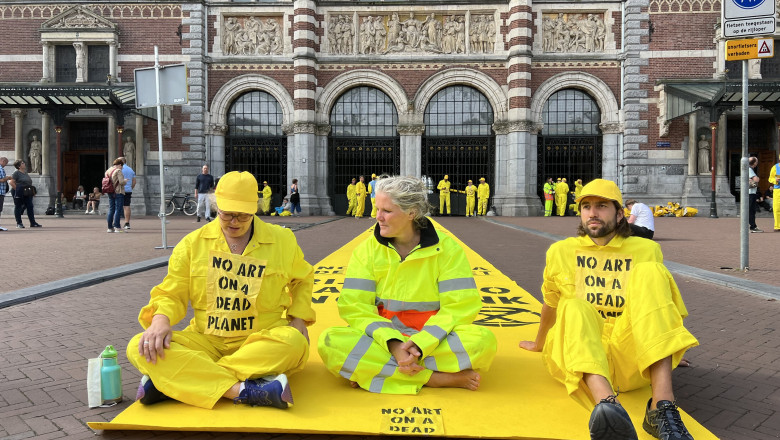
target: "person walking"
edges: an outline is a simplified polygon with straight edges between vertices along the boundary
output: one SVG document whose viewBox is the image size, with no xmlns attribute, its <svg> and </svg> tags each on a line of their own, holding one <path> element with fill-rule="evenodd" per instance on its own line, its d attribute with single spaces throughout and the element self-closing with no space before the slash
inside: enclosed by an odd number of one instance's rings
<svg viewBox="0 0 780 440">
<path fill-rule="evenodd" d="M 773 188 L 772 198 L 773 200 L 772 205 L 774 221 L 774 232 L 780 232 L 780 162 L 771 167 L 769 181 Z"/>
<path fill-rule="evenodd" d="M 289 202 L 291 205 L 290 213 L 294 216 L 300 216 L 301 211 L 300 200 L 300 195 L 298 183 L 298 179 L 293 179 L 290 188 L 290 195 Z"/>
<path fill-rule="evenodd" d="M 758 228 L 755 219 L 758 206 L 757 197 L 759 179 L 760 180 L 755 171 L 758 164 L 758 158 L 754 156 L 749 158 L 749 180 L 748 184 L 749 188 L 749 228 L 751 233 L 760 233 L 764 231 Z"/>
<path fill-rule="evenodd" d="M 444 211 L 446 206 L 446 215 L 451 215 L 450 194 L 450 190 L 451 184 L 448 179 L 448 175 L 444 175 L 443 179 L 438 183 L 437 188 L 440 192 L 440 198 L 439 215 L 445 215 Z"/>
<path fill-rule="evenodd" d="M 356 179 L 352 178 L 350 183 L 347 187 L 346 195 L 348 200 L 348 207 L 346 213 L 347 216 L 354 215 L 353 211 L 356 209 Z"/>
<path fill-rule="evenodd" d="M 485 216 L 487 213 L 488 200 L 490 195 L 490 191 L 489 184 L 487 184 L 484 177 L 481 177 L 477 192 L 478 204 L 478 215 Z"/>
<path fill-rule="evenodd" d="M 362 218 L 365 210 L 366 187 L 364 183 L 365 179 L 363 175 L 359 176 L 359 181 L 356 185 L 355 191 L 356 197 L 356 207 L 353 213 L 356 219 Z"/>
<path fill-rule="evenodd" d="M 113 192 L 108 192 L 109 202 L 109 207 L 107 217 L 108 233 L 119 232 L 123 232 L 120 223 L 120 217 L 123 210 L 124 202 L 124 191 L 126 180 L 122 172 L 122 168 L 124 163 L 122 158 L 116 158 L 111 167 L 104 173 L 104 177 L 108 177 L 114 190 Z"/>
<path fill-rule="evenodd" d="M 543 189 L 545 201 L 544 208 L 544 216 L 548 217 L 552 215 L 552 210 L 555 191 L 555 186 L 554 186 L 552 177 L 548 177 Z"/>
<path fill-rule="evenodd" d="M 131 200 L 133 188 L 136 184 L 136 175 L 134 171 L 127 163 L 127 158 L 121 157 L 123 162 L 122 173 L 126 181 L 124 188 L 125 193 L 123 199 L 123 210 L 125 221 L 123 228 L 126 230 L 131 230 L 130 222 L 131 216 Z"/>
<path fill-rule="evenodd" d="M 5 196 L 8 190 L 8 186 L 7 181 L 11 179 L 6 173 L 4 168 L 8 163 L 8 159 L 5 157 L 0 157 L 0 215 L 2 214 L 4 201 Z M 0 225 L 0 231 L 6 231 L 8 230 Z"/>
<path fill-rule="evenodd" d="M 35 188 L 32 184 L 32 180 L 27 173 L 27 167 L 25 162 L 18 158 L 14 163 L 15 171 L 8 182 L 13 190 L 13 195 L 15 207 L 14 212 L 17 225 L 17 229 L 24 229 L 21 218 L 22 212 L 26 209 L 30 227 L 43 227 L 35 221 L 33 199 L 35 192 Z"/>
<path fill-rule="evenodd" d="M 261 210 L 264 215 L 270 215 L 271 201 L 272 194 L 272 190 L 267 181 L 263 181 L 263 191 L 262 189 L 263 197 L 261 203 Z"/>
<path fill-rule="evenodd" d="M 211 222 L 211 211 L 210 194 L 211 190 L 214 186 L 214 178 L 209 172 L 209 165 L 202 165 L 201 172 L 196 178 L 194 194 L 197 200 L 196 215 L 197 216 L 196 221 L 200 223 L 201 217 L 201 207 L 203 207 L 204 212 L 204 216 L 207 222 Z"/>
</svg>

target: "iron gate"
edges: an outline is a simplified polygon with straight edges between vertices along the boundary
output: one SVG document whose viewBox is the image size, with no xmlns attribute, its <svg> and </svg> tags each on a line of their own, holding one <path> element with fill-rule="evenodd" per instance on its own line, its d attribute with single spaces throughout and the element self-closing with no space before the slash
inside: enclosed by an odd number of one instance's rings
<svg viewBox="0 0 780 440">
<path fill-rule="evenodd" d="M 477 136 L 473 137 L 423 137 L 421 167 L 424 180 L 427 180 L 429 188 L 429 201 L 432 206 L 432 213 L 437 215 L 439 208 L 439 194 L 436 187 L 444 175 L 448 175 L 451 186 L 450 202 L 452 215 L 465 215 L 466 209 L 466 201 L 465 194 L 453 192 L 452 190 L 463 191 L 467 185 L 468 180 L 472 180 L 475 186 L 479 185 L 479 180 L 482 176 L 491 189 L 491 198 L 495 191 L 494 178 L 495 146 L 495 136 Z"/>
<path fill-rule="evenodd" d="M 280 206 L 281 202 L 287 191 L 287 137 L 226 137 L 225 160 L 226 172 L 235 171 L 248 171 L 256 177 L 260 191 L 263 187 L 262 181 L 267 181 L 273 192 L 271 207 Z"/>
<path fill-rule="evenodd" d="M 539 136 L 537 145 L 538 158 L 537 193 L 543 205 L 544 201 L 543 190 L 544 183 L 548 177 L 552 177 L 555 182 L 559 177 L 567 179 L 570 189 L 574 189 L 574 181 L 581 178 L 584 184 L 601 176 L 602 152 L 602 136 Z"/>
<path fill-rule="evenodd" d="M 369 137 L 365 138 L 351 137 L 330 137 L 329 142 L 328 159 L 329 157 L 328 192 L 331 196 L 331 202 L 335 212 L 340 214 L 346 212 L 348 205 L 346 194 L 347 188 L 353 177 L 358 181 L 360 175 L 366 176 L 364 183 L 368 188 L 368 183 L 371 179 L 371 174 L 382 175 L 398 175 L 400 171 L 400 140 L 396 138 L 385 138 Z M 371 209 L 371 202 L 367 199 L 365 216 L 370 215 Z"/>
</svg>

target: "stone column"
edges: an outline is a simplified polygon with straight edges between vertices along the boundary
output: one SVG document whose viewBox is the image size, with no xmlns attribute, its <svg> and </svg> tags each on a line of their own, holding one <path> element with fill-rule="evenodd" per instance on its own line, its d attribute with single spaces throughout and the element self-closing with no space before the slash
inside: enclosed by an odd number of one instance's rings
<svg viewBox="0 0 780 440">
<path fill-rule="evenodd" d="M 143 125 L 143 116 L 136 114 L 135 117 L 135 134 L 136 156 L 135 171 L 137 175 L 145 175 L 145 152 L 144 148 Z"/>
<path fill-rule="evenodd" d="M 717 132 L 717 145 L 716 168 L 716 176 L 725 176 L 726 174 L 727 152 L 726 137 L 727 127 L 727 119 L 725 114 L 722 114 L 719 120 Z"/>
<path fill-rule="evenodd" d="M 52 82 L 51 73 L 50 62 L 51 44 L 47 42 L 43 42 L 42 45 L 43 51 L 42 74 L 41 82 Z"/>
<path fill-rule="evenodd" d="M 602 175 L 603 179 L 612 180 L 618 183 L 619 173 L 618 153 L 620 137 L 623 133 L 624 127 L 618 123 L 599 124 L 602 134 Z"/>
<path fill-rule="evenodd" d="M 14 145 L 15 155 L 14 160 L 20 159 L 24 159 L 24 150 L 23 127 L 23 121 L 26 114 L 26 110 L 18 109 L 14 109 L 10 111 L 14 118 L 15 130 L 15 141 Z"/>
<path fill-rule="evenodd" d="M 316 157 L 315 175 L 310 179 L 315 181 L 318 188 L 324 188 L 323 194 L 325 198 L 325 202 L 321 204 L 321 211 L 323 215 L 334 215 L 335 213 L 327 193 L 328 161 L 328 138 L 331 128 L 329 124 L 317 124 L 315 130 L 315 151 Z"/>
<path fill-rule="evenodd" d="M 108 146 L 107 151 L 107 166 L 110 166 L 114 160 L 118 157 L 118 152 L 116 134 L 116 124 L 114 116 L 108 116 L 107 121 L 107 135 L 108 137 L 107 142 Z"/>
<path fill-rule="evenodd" d="M 117 43 L 114 41 L 112 41 L 108 43 L 109 45 L 109 74 L 111 75 L 112 81 L 118 81 L 117 74 Z"/>
<path fill-rule="evenodd" d="M 688 118 L 688 127 L 689 131 L 688 138 L 688 171 L 687 175 L 691 176 L 694 175 L 698 175 L 698 155 L 697 120 L 697 112 L 692 112 Z"/>
<path fill-rule="evenodd" d="M 491 189 L 491 200 L 488 204 L 497 208 L 497 214 L 505 216 L 530 216 L 541 215 L 542 211 L 541 203 L 536 193 L 537 189 L 537 159 L 536 136 L 538 128 L 533 121 L 518 121 L 514 122 L 496 122 L 493 127 L 496 137 L 496 156 L 494 185 Z"/>
<path fill-rule="evenodd" d="M 215 176 L 220 176 L 226 173 L 225 154 L 225 134 L 227 131 L 228 126 L 217 124 L 211 124 L 208 128 L 209 132 L 211 153 L 210 173 Z M 293 142 L 291 138 L 288 142 L 288 151 Z"/>
<path fill-rule="evenodd" d="M 51 117 L 47 114 L 43 113 L 42 115 L 41 132 L 42 130 L 41 141 L 42 144 L 41 149 L 41 157 L 42 161 L 41 174 L 43 176 L 50 176 L 50 165 L 51 150 L 56 148 L 56 137 L 54 141 L 55 143 L 53 146 L 50 139 L 51 125 Z"/>
<path fill-rule="evenodd" d="M 421 138 L 426 127 L 422 124 L 414 124 L 412 125 L 398 125 L 397 129 L 400 136 L 400 175 L 405 176 L 409 175 L 417 177 L 421 177 L 421 160 L 422 155 L 421 146 Z"/>
</svg>

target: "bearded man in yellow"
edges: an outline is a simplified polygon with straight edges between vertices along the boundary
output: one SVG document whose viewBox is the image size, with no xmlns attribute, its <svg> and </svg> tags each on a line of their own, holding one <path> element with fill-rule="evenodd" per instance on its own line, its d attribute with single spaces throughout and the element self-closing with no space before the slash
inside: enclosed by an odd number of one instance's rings
<svg viewBox="0 0 780 440">
<path fill-rule="evenodd" d="M 353 215 L 357 218 L 362 218 L 365 211 L 365 207 L 366 187 L 364 183 L 364 176 L 361 175 L 358 182 L 355 187 L 356 206 L 353 211 Z"/>
<path fill-rule="evenodd" d="M 451 215 L 450 196 L 450 190 L 451 184 L 448 179 L 448 175 L 445 175 L 443 179 L 438 183 L 437 188 L 440 192 L 440 200 L 439 215 L 444 215 L 445 205 L 447 211 L 447 215 Z"/>
<path fill-rule="evenodd" d="M 263 183 L 264 186 L 262 192 L 263 193 L 262 206 L 261 210 L 265 216 L 270 214 L 272 190 L 268 184 L 266 180 Z"/>
<path fill-rule="evenodd" d="M 466 196 L 466 217 L 475 216 L 475 197 L 477 189 L 473 184 L 472 180 L 468 180 L 467 186 L 464 192 Z"/>
<path fill-rule="evenodd" d="M 478 210 L 477 214 L 482 216 L 486 215 L 487 211 L 488 197 L 489 199 L 490 191 L 489 184 L 486 183 L 484 177 L 480 178 L 480 183 L 478 187 Z"/>
<path fill-rule="evenodd" d="M 622 195 L 613 181 L 597 179 L 585 185 L 577 202 L 580 206 L 581 220 L 577 237 L 568 238 L 553 244 L 547 252 L 542 288 L 544 301 L 536 341 L 521 341 L 520 348 L 542 353 L 542 359 L 549 373 L 564 385 L 571 398 L 592 411 L 589 424 L 591 439 L 638 439 L 631 419 L 618 401 L 614 390 L 627 391 L 651 385 L 652 395 L 645 409 L 644 429 L 652 436 L 662 439 L 692 439 L 680 418 L 675 402 L 671 378 L 673 368 L 684 362 L 683 353 L 699 343 L 682 324 L 687 311 L 673 278 L 664 265 L 660 246 L 652 241 L 632 236 L 622 208 Z"/>
<path fill-rule="evenodd" d="M 555 203 L 558 216 L 564 216 L 567 206 L 567 199 L 569 191 L 569 188 L 564 177 L 561 181 L 556 184 L 555 191 Z"/>
<path fill-rule="evenodd" d="M 293 401 L 286 375 L 302 371 L 309 355 L 308 326 L 315 322 L 315 313 L 310 305 L 314 279 L 312 266 L 306 262 L 293 233 L 288 229 L 265 223 L 255 216 L 258 197 L 257 180 L 248 172 L 229 172 L 220 179 L 215 191 L 218 219 L 188 234 L 175 247 L 169 261 L 168 273 L 162 282 L 152 289 L 150 303 L 140 310 L 139 321 L 145 330 L 131 339 L 127 347 L 127 358 L 144 375 L 136 398 L 146 405 L 170 398 L 198 407 L 210 409 L 222 398 L 254 406 L 272 406 L 283 409 L 291 406 Z M 189 304 L 195 313 L 187 328 L 176 332 L 171 328 L 186 316 Z"/>
<path fill-rule="evenodd" d="M 353 212 L 356 206 L 356 184 L 355 186 L 356 179 L 352 178 L 351 182 L 347 188 L 346 194 L 348 201 L 348 208 L 345 215 L 349 216 L 350 214 L 354 215 Z"/>
</svg>

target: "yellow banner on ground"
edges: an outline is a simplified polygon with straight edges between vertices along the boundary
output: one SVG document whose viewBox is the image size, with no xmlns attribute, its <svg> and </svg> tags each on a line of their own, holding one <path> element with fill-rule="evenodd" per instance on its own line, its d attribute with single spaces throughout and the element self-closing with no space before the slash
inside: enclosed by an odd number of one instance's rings
<svg viewBox="0 0 780 440">
<path fill-rule="evenodd" d="M 479 391 L 447 388 L 425 388 L 416 396 L 376 394 L 351 387 L 345 379 L 333 376 L 325 368 L 315 348 L 311 352 L 311 357 L 304 371 L 289 378 L 296 405 L 287 410 L 236 405 L 224 399 L 211 410 L 193 407 L 171 400 L 148 406 L 135 402 L 110 422 L 90 422 L 89 426 L 96 430 L 165 430 L 370 435 L 394 434 L 412 436 L 432 436 L 525 439 L 589 439 L 588 426 L 589 413 L 568 397 L 563 386 L 551 378 L 544 368 L 540 355 L 518 349 L 517 342 L 535 337 L 541 304 L 486 260 L 459 241 L 466 251 L 484 306 L 475 324 L 489 326 L 498 338 L 498 351 L 490 371 L 484 372 Z M 309 329 L 311 341 L 317 341 L 320 333 L 328 327 L 345 325 L 338 315 L 336 304 L 353 248 L 372 233 L 369 229 L 315 265 L 316 278 L 313 296 L 318 322 Z M 620 394 L 620 399 L 634 422 L 640 439 L 651 439 L 641 427 L 645 405 L 651 394 L 648 388 Z M 681 413 L 685 423 L 696 440 L 717 438 L 686 414 Z"/>
</svg>

